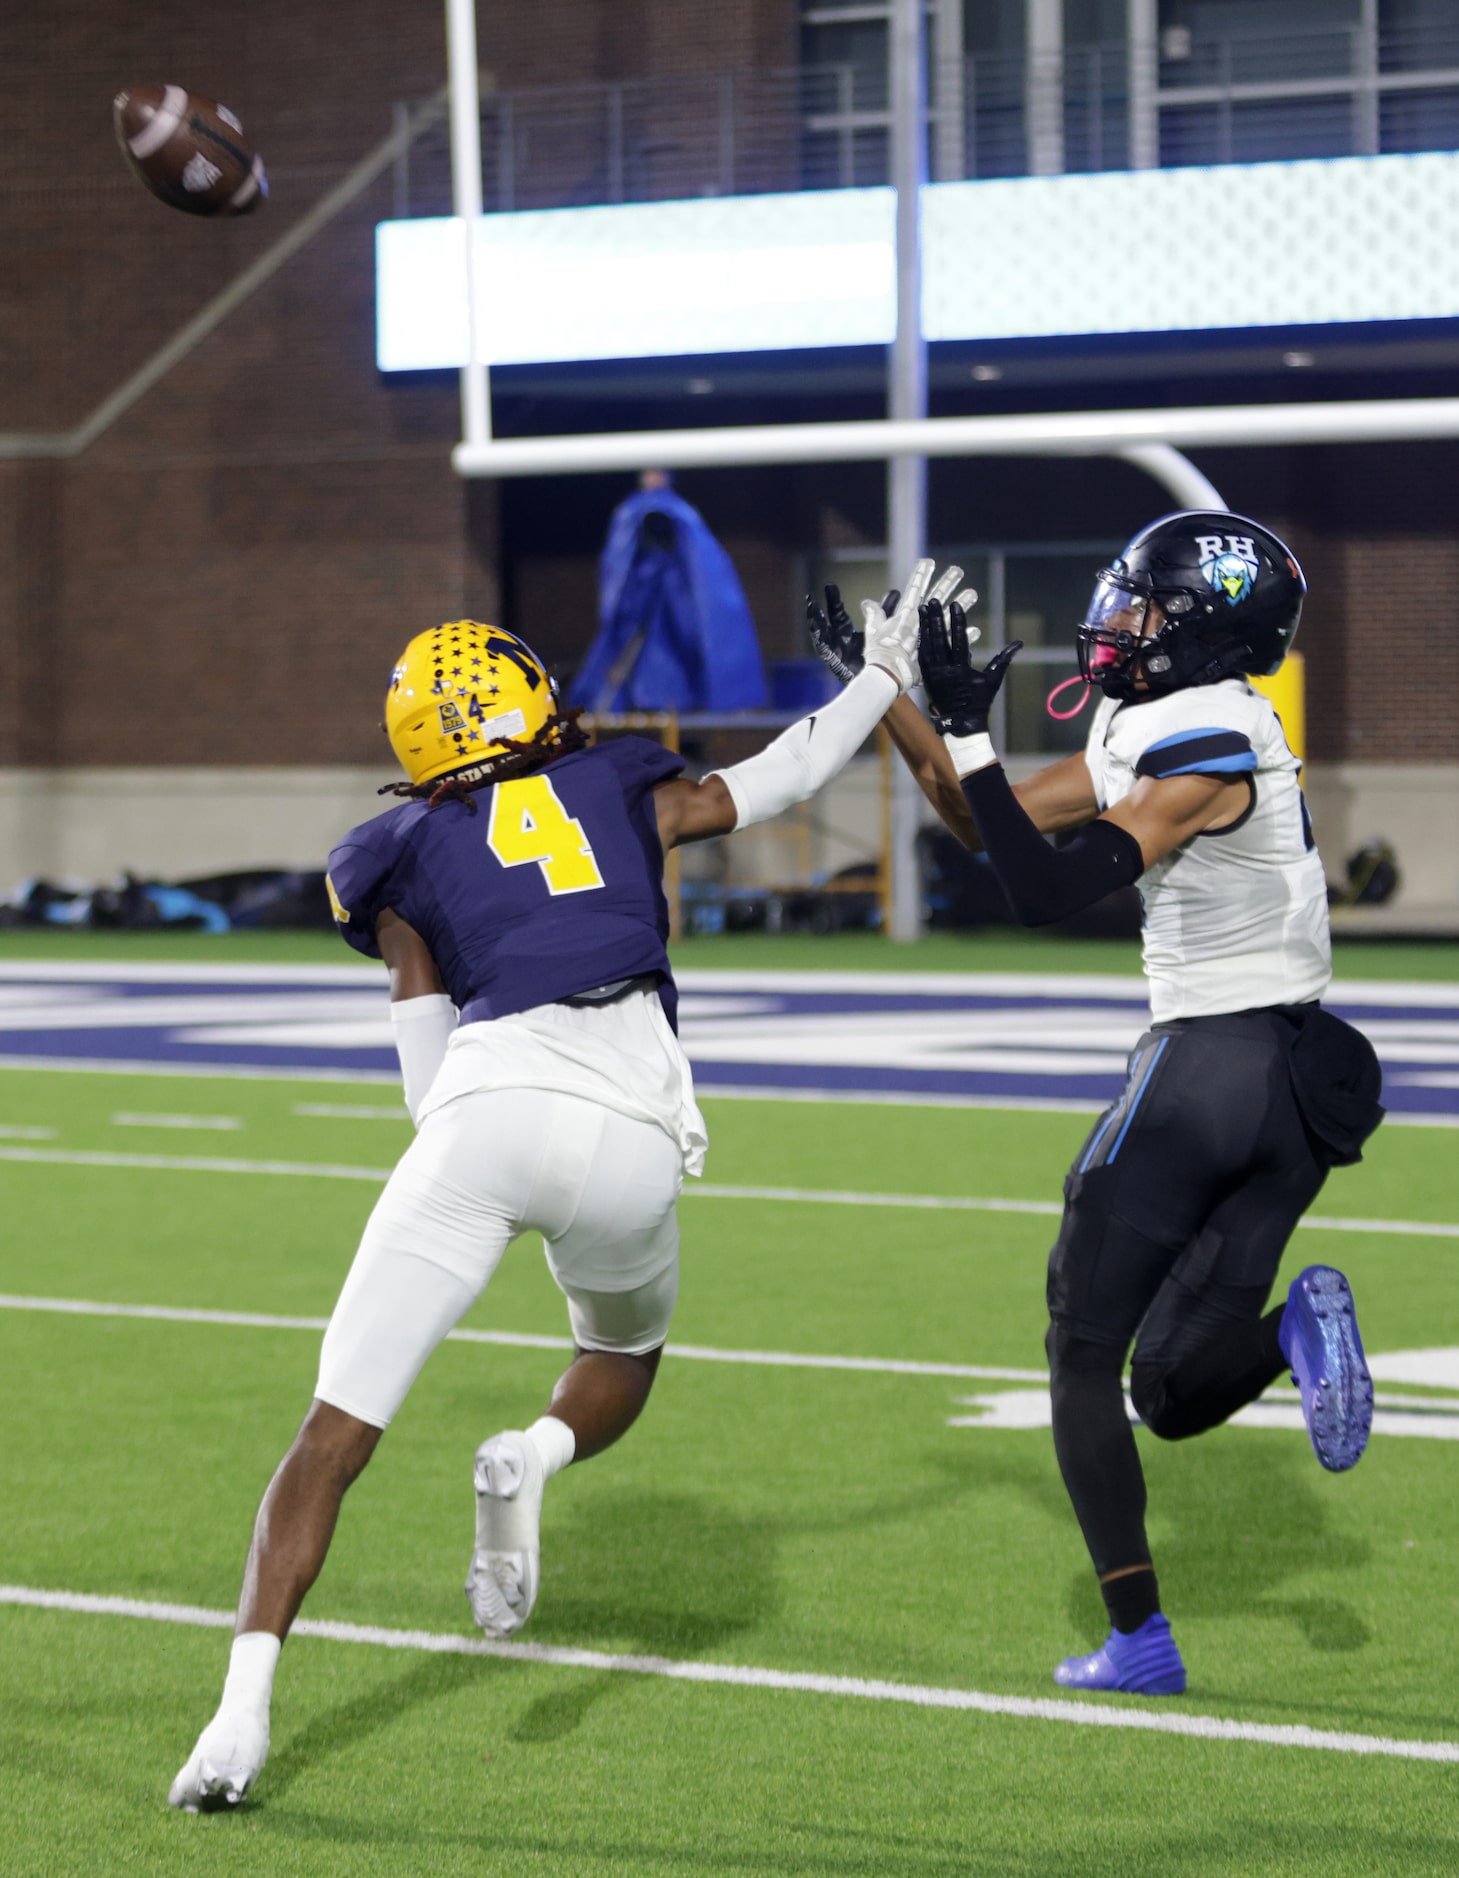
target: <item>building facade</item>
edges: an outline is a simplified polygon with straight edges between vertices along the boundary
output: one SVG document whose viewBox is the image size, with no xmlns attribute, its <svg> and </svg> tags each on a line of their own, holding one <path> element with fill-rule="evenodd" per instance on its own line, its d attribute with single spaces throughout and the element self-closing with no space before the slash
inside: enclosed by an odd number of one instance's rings
<svg viewBox="0 0 1459 1878">
<path fill-rule="evenodd" d="M 449 157 L 435 99 L 446 75 L 440 12 L 359 0 L 342 32 L 338 10 L 261 0 L 237 20 L 81 0 L 0 25 L 13 149 L 0 192 L 0 358 L 0 894 L 20 875 L 314 863 L 392 769 L 378 726 L 385 674 L 411 632 L 462 612 L 502 620 L 568 672 L 594 632 L 596 553 L 625 476 L 463 484 L 448 464 L 461 419 L 454 373 L 383 375 L 375 365 L 373 238 L 378 221 L 449 212 Z M 1459 147 L 1459 17 L 1434 0 L 938 0 L 930 8 L 928 171 L 943 182 L 1401 154 Z M 826 1 L 550 0 L 543 8 L 482 8 L 483 184 L 496 212 L 875 186 L 888 175 L 887 6 Z M 1459 680 L 1459 442 L 1193 451 L 1229 504 L 1285 531 L 1308 566 L 1309 786 L 1331 873 L 1357 841 L 1382 833 L 1398 845 L 1409 903 L 1459 905 L 1459 729 L 1450 703 Z M 1268 265 L 1240 227 L 1110 227 L 1107 264 L 1128 280 L 1129 333 L 934 344 L 929 369 L 933 414 L 1443 395 L 1459 390 L 1459 334 L 1452 319 L 1157 334 L 1141 324 L 1166 275 Z M 929 545 L 975 569 L 993 628 L 1045 652 L 1018 674 L 1009 712 L 1014 751 L 1029 760 L 1064 746 L 1042 711 L 1095 567 L 1169 498 L 1128 464 L 1019 459 L 932 464 Z M 885 350 L 869 347 L 514 366 L 492 374 L 500 434 L 880 416 L 885 404 Z M 679 482 L 736 559 L 770 659 L 798 656 L 803 591 L 817 579 L 881 580 L 887 527 L 884 471 L 865 465 L 684 473 Z M 273 195 L 262 214 L 216 226 L 170 214 L 136 188 L 113 147 L 107 109 L 122 83 L 177 81 L 230 102 L 266 154 Z M 392 133 L 403 146 L 341 213 L 79 451 L 58 445 Z"/>
</svg>

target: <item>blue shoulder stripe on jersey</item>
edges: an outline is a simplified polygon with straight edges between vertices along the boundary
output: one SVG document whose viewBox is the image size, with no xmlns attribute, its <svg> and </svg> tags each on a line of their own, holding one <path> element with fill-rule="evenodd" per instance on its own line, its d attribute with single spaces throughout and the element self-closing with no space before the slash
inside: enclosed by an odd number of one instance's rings
<svg viewBox="0 0 1459 1878">
<path fill-rule="evenodd" d="M 1152 744 L 1140 756 L 1135 766 L 1136 775 L 1157 778 L 1194 773 L 1230 774 L 1253 771 L 1258 767 L 1258 758 L 1248 739 L 1241 732 L 1219 727 L 1202 727 L 1178 733 Z"/>
</svg>

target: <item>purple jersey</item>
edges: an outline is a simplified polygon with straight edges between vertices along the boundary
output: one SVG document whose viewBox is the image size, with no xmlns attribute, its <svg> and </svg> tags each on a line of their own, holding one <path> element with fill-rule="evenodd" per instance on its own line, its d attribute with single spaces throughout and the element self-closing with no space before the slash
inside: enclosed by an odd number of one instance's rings
<svg viewBox="0 0 1459 1878">
<path fill-rule="evenodd" d="M 398 912 L 424 939 L 463 1022 L 498 1018 L 641 974 L 656 975 L 671 1022 L 676 1001 L 667 952 L 668 916 L 652 790 L 682 772 L 682 758 L 643 738 L 625 737 L 570 754 L 532 773 L 475 792 L 476 814 L 462 801 L 448 801 L 432 811 L 420 800 L 410 801 L 352 830 L 329 856 L 329 886 L 337 920 L 349 945 L 379 959 L 376 919 L 386 907 Z"/>
</svg>

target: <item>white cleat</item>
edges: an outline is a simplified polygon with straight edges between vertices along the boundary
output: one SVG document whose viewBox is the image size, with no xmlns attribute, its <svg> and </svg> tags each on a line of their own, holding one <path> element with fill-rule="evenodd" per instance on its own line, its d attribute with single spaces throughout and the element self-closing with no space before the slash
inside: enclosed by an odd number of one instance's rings
<svg viewBox="0 0 1459 1878">
<path fill-rule="evenodd" d="M 474 1472 L 477 1506 L 475 1547 L 464 1587 L 476 1622 L 487 1636 L 503 1640 L 522 1629 L 531 1614 L 540 1584 L 540 1519 L 545 1483 L 543 1463 L 534 1442 L 523 1432 L 509 1431 L 491 1437 L 477 1450 Z"/>
<path fill-rule="evenodd" d="M 192 1754 L 173 1782 L 168 1797 L 170 1806 L 194 1813 L 235 1808 L 246 1796 L 266 1760 L 270 1739 L 268 1717 L 245 1712 L 226 1714 L 221 1711 L 203 1731 Z"/>
</svg>

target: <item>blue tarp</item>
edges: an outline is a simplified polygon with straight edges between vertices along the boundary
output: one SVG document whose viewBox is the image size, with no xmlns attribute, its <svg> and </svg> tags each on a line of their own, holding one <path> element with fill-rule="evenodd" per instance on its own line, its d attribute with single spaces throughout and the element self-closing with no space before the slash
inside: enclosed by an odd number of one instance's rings
<svg viewBox="0 0 1459 1878">
<path fill-rule="evenodd" d="M 763 708 L 767 700 L 765 676 L 753 620 L 734 566 L 697 511 L 669 488 L 636 491 L 615 510 L 600 561 L 600 629 L 573 681 L 570 701 L 594 711 L 733 711 Z"/>
</svg>

